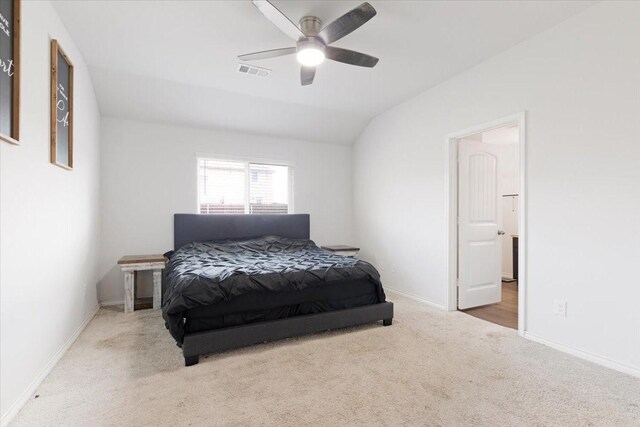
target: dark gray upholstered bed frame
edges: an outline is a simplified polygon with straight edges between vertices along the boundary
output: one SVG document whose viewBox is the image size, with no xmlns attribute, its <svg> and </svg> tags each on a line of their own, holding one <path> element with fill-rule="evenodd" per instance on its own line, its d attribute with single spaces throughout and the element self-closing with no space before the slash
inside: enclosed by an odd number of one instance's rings
<svg viewBox="0 0 640 427">
<path fill-rule="evenodd" d="M 385 326 L 392 325 L 393 305 L 390 301 L 367 306 L 256 323 L 238 326 L 186 334 L 182 346 L 186 366 L 197 364 L 201 355 L 224 351 L 230 349 L 333 329 L 355 326 L 382 320 Z M 308 214 L 272 215 L 218 215 L 174 214 L 174 249 L 195 241 L 248 238 L 272 235 L 296 239 L 310 239 L 310 218 Z"/>
</svg>

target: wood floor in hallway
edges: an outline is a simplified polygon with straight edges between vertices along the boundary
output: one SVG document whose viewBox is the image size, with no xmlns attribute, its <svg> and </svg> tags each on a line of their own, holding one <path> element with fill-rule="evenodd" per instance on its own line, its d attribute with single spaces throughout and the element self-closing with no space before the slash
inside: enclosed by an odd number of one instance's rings
<svg viewBox="0 0 640 427">
<path fill-rule="evenodd" d="M 502 282 L 502 301 L 499 303 L 463 310 L 463 312 L 477 318 L 491 322 L 496 324 L 514 329 L 518 329 L 518 289 L 517 282 L 510 282 L 512 283 Z"/>
</svg>

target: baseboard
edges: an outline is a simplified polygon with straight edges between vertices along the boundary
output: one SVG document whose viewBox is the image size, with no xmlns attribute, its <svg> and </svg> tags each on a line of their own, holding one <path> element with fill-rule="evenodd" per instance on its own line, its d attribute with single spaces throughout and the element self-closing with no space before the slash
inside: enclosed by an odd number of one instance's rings
<svg viewBox="0 0 640 427">
<path fill-rule="evenodd" d="M 100 308 L 100 304 L 96 304 L 89 315 L 85 318 L 81 324 L 72 335 L 58 351 L 54 355 L 34 379 L 20 396 L 10 407 L 0 420 L 0 427 L 6 427 L 10 423 L 24 405 L 30 399 L 42 382 L 55 366 L 97 313 Z"/>
<path fill-rule="evenodd" d="M 105 300 L 99 302 L 100 307 L 123 306 L 124 306 L 124 300 Z M 152 296 L 147 296 L 149 297 L 136 297 L 134 303 L 136 306 L 140 303 L 152 303 Z"/>
<path fill-rule="evenodd" d="M 640 378 L 640 369 L 620 363 L 605 357 L 601 356 L 550 340 L 525 332 L 524 337 L 530 340 L 569 354 L 576 357 L 586 360 L 611 369 Z"/>
<path fill-rule="evenodd" d="M 384 290 L 388 291 L 424 304 L 429 306 L 435 308 L 442 310 L 446 310 L 445 306 L 427 300 L 405 292 L 393 288 L 386 285 L 384 285 Z"/>
<path fill-rule="evenodd" d="M 100 301 L 99 305 L 102 307 L 116 306 L 120 305 L 124 305 L 124 300 L 102 300 L 104 301 Z"/>
</svg>

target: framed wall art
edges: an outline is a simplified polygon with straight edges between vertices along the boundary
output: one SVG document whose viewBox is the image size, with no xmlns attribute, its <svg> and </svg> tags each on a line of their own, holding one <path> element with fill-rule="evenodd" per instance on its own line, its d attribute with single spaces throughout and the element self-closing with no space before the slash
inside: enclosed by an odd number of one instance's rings
<svg viewBox="0 0 640 427">
<path fill-rule="evenodd" d="M 73 170 L 73 139 L 74 91 L 73 73 L 74 69 L 73 64 L 69 58 L 56 40 L 51 40 L 51 162 L 56 165 L 69 170 Z"/>
<path fill-rule="evenodd" d="M 0 0 L 0 139 L 13 144 L 19 144 L 20 84 L 20 34 L 21 0 Z"/>
</svg>

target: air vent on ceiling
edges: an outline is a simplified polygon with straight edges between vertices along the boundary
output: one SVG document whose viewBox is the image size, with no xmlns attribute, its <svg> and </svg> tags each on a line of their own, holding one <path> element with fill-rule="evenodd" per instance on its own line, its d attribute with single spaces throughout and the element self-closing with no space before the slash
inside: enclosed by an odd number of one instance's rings
<svg viewBox="0 0 640 427">
<path fill-rule="evenodd" d="M 271 73 L 271 70 L 247 64 L 239 63 L 237 71 L 240 73 L 252 76 L 265 78 Z"/>
</svg>

